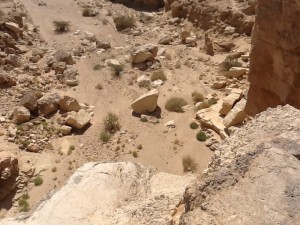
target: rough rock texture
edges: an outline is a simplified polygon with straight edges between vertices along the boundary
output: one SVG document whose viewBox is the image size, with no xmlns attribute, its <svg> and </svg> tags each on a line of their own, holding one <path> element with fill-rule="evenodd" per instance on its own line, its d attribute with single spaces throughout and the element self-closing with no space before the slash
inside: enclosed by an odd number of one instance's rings
<svg viewBox="0 0 300 225">
<path fill-rule="evenodd" d="M 143 8 L 147 9 L 147 10 L 151 9 L 153 9 L 151 10 L 160 8 L 164 6 L 164 0 L 112 0 L 110 1 L 115 2 L 123 4 L 127 6 L 140 9 Z"/>
<path fill-rule="evenodd" d="M 172 15 L 173 17 L 186 18 L 191 21 L 196 25 L 205 30 L 214 29 L 221 33 L 225 33 L 227 31 L 225 29 L 228 25 L 234 28 L 236 33 L 245 34 L 250 35 L 254 23 L 255 5 L 254 1 L 244 0 L 246 1 L 224 0 L 220 1 L 214 0 L 166 0 L 166 10 L 171 10 Z"/>
<path fill-rule="evenodd" d="M 259 224 L 285 224 L 290 225 L 299 224 L 300 218 L 300 161 L 300 112 L 290 106 L 280 107 L 275 109 L 269 109 L 256 117 L 241 129 L 237 129 L 232 136 L 219 145 L 209 165 L 203 180 L 189 187 L 186 191 L 184 198 L 186 205 L 186 212 L 181 218 L 180 225 L 198 225 L 200 220 L 202 225 L 244 224 L 242 225 Z"/>
<path fill-rule="evenodd" d="M 258 0 L 257 7 L 257 18 L 252 41 L 253 47 L 250 57 L 251 62 L 249 75 L 250 87 L 246 109 L 249 114 L 253 115 L 264 110 L 269 107 L 274 107 L 277 105 L 289 104 L 300 109 L 300 38 L 299 34 L 300 30 L 300 13 L 299 15 L 300 5 L 299 1 L 289 0 L 272 0 L 266 1 L 262 0 Z"/>
<path fill-rule="evenodd" d="M 7 196 L 7 195 L 17 187 L 17 181 L 16 181 L 19 174 L 18 159 L 14 156 L 6 152 L 0 152 L 0 200 Z"/>
<path fill-rule="evenodd" d="M 159 95 L 159 91 L 156 89 L 154 89 L 149 92 L 141 96 L 133 102 L 131 106 L 134 112 L 139 113 L 137 114 L 149 113 L 153 112 L 156 108 Z"/>
<path fill-rule="evenodd" d="M 81 108 L 80 104 L 79 103 L 75 98 L 68 96 L 63 96 L 60 100 L 58 104 L 59 104 L 60 111 L 61 110 L 67 112 L 74 111 L 78 112 Z"/>
<path fill-rule="evenodd" d="M 13 112 L 13 119 L 16 124 L 22 124 L 20 123 L 28 122 L 30 119 L 30 111 L 26 108 L 22 106 L 18 107 L 16 107 Z"/>
<path fill-rule="evenodd" d="M 15 224 L 24 225 L 39 225 L 43 224 L 52 225 L 88 225 L 95 224 L 126 225 L 133 224 L 148 225 L 153 224 L 166 225 L 173 224 L 172 214 L 174 214 L 181 200 L 185 187 L 193 180 L 193 176 L 186 176 L 182 177 L 164 173 L 160 173 L 149 167 L 127 162 L 118 162 L 114 163 L 90 163 L 86 164 L 82 167 L 71 177 L 66 185 L 52 196 L 41 204 L 31 217 L 23 220 L 19 218 L 1 220 L 0 225 L 11 225 Z"/>
<path fill-rule="evenodd" d="M 131 57 L 132 63 L 140 63 L 145 62 L 150 60 L 154 60 L 154 59 L 157 55 L 158 51 L 158 47 L 155 45 L 149 44 L 145 44 L 147 45 L 139 46 L 134 48 L 131 53 Z"/>
<path fill-rule="evenodd" d="M 37 101 L 38 105 L 38 109 L 39 115 L 46 116 L 52 113 L 57 111 L 59 107 L 59 105 L 58 104 L 61 98 L 61 97 L 59 94 L 55 93 L 50 93 L 52 94 L 47 94 L 41 98 Z"/>
<path fill-rule="evenodd" d="M 66 124 L 76 129 L 81 129 L 88 125 L 90 122 L 91 118 L 92 118 L 90 114 L 85 111 L 85 110 L 82 109 L 77 112 L 74 111 L 70 112 L 69 113 L 65 120 Z"/>
</svg>

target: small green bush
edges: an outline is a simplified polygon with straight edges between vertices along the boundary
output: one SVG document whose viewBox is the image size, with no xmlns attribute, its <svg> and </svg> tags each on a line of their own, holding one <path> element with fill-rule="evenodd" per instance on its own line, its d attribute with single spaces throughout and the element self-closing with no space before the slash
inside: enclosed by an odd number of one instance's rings
<svg viewBox="0 0 300 225">
<path fill-rule="evenodd" d="M 84 8 L 82 12 L 82 16 L 87 17 L 91 16 L 90 15 L 90 9 L 86 8 Z"/>
<path fill-rule="evenodd" d="M 204 100 L 206 101 L 201 102 L 197 108 L 199 109 L 197 110 L 206 109 L 204 108 L 209 108 L 211 105 L 208 101 Z"/>
<path fill-rule="evenodd" d="M 70 28 L 70 22 L 64 21 L 53 21 L 54 27 L 55 27 L 55 31 L 58 33 L 61 33 L 68 32 Z"/>
<path fill-rule="evenodd" d="M 182 107 L 188 104 L 186 100 L 182 98 L 177 97 L 173 97 L 169 99 L 168 99 L 165 105 L 165 107 L 168 111 L 177 112 L 183 112 L 183 111 Z"/>
<path fill-rule="evenodd" d="M 114 21 L 115 25 L 117 30 L 120 31 L 122 31 L 128 28 L 133 28 L 135 25 L 135 20 L 133 16 L 123 15 L 121 15 L 116 17 L 115 16 Z"/>
<path fill-rule="evenodd" d="M 93 70 L 97 71 L 98 70 L 102 69 L 104 67 L 102 65 L 98 64 L 97 64 L 93 66 Z"/>
<path fill-rule="evenodd" d="M 109 112 L 104 120 L 104 127 L 106 131 L 110 133 L 114 133 L 119 130 L 120 130 L 120 127 L 119 120 L 118 116 L 113 113 Z"/>
<path fill-rule="evenodd" d="M 132 154 L 134 158 L 137 158 L 138 157 L 138 153 L 135 151 L 133 151 Z"/>
<path fill-rule="evenodd" d="M 197 163 L 189 156 L 184 156 L 182 159 L 183 171 L 186 172 L 196 172 L 197 168 Z"/>
<path fill-rule="evenodd" d="M 35 186 L 39 186 L 43 184 L 43 179 L 39 176 L 37 176 L 34 180 L 34 184 Z"/>
<path fill-rule="evenodd" d="M 109 141 L 111 137 L 111 134 L 108 132 L 104 130 L 100 133 L 100 140 L 105 143 Z"/>
<path fill-rule="evenodd" d="M 193 129 L 198 129 L 199 127 L 199 125 L 195 122 L 191 122 L 190 124 L 190 128 Z"/>
<path fill-rule="evenodd" d="M 229 68 L 236 67 L 240 67 L 242 64 L 236 59 L 229 58 L 227 57 L 219 66 L 220 71 L 223 72 L 228 71 L 231 69 Z"/>
<path fill-rule="evenodd" d="M 19 211 L 20 212 L 28 212 L 30 210 L 28 201 L 27 200 L 29 199 L 29 195 L 26 193 L 27 194 L 23 194 L 18 201 Z"/>
<path fill-rule="evenodd" d="M 123 69 L 123 65 L 117 65 L 119 66 L 114 65 L 110 65 L 112 72 L 114 76 L 119 77 L 120 76 L 122 71 L 123 71 L 124 67 Z"/>
<path fill-rule="evenodd" d="M 163 70 L 159 69 L 161 70 L 154 71 L 151 76 L 151 81 L 159 80 L 166 81 L 167 79 L 167 78 Z"/>
<path fill-rule="evenodd" d="M 196 135 L 197 140 L 201 142 L 205 142 L 207 140 L 207 136 L 206 135 L 203 131 L 199 131 Z"/>
<path fill-rule="evenodd" d="M 195 91 L 192 93 L 192 98 L 195 105 L 196 103 L 204 101 L 204 97 L 203 94 L 199 93 L 201 92 Z"/>
</svg>

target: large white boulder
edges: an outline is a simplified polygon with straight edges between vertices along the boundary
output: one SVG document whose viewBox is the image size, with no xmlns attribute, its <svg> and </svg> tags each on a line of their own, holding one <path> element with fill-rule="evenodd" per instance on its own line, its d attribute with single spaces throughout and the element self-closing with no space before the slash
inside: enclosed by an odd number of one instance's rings
<svg viewBox="0 0 300 225">
<path fill-rule="evenodd" d="M 134 112 L 139 113 L 137 114 L 149 113 L 153 112 L 156 108 L 159 95 L 159 91 L 156 89 L 154 89 L 149 92 L 141 96 L 133 102 L 131 106 Z"/>
</svg>

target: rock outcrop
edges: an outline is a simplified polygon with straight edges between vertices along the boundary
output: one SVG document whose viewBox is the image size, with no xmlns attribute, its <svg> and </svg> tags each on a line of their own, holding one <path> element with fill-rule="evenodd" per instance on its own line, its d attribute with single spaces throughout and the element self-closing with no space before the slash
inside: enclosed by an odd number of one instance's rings
<svg viewBox="0 0 300 225">
<path fill-rule="evenodd" d="M 7 196 L 7 195 L 17 187 L 17 178 L 19 174 L 18 159 L 14 156 L 6 152 L 0 152 L 0 200 Z"/>
<path fill-rule="evenodd" d="M 299 12 L 300 8 L 299 2 L 291 0 L 272 0 L 268 1 L 258 0 L 257 7 L 257 17 L 252 42 L 253 48 L 250 57 L 251 62 L 249 75 L 250 87 L 246 109 L 247 113 L 253 115 L 263 111 L 269 107 L 274 107 L 278 105 L 289 104 L 300 109 L 300 84 L 299 80 L 300 76 L 300 38 L 299 34 L 300 30 L 300 24 L 296 21 L 300 20 Z"/>
<path fill-rule="evenodd" d="M 113 2 L 120 3 L 130 7 L 139 9 L 144 8 L 148 10 L 150 9 L 153 10 L 158 9 L 164 6 L 165 3 L 164 0 L 110 0 Z"/>
<path fill-rule="evenodd" d="M 171 10 L 172 15 L 173 17 L 186 18 L 191 21 L 197 26 L 205 30 L 214 29 L 218 30 L 218 32 L 223 33 L 227 32 L 226 28 L 228 25 L 234 28 L 236 33 L 250 35 L 254 22 L 255 6 L 255 2 L 251 1 L 226 1 L 204 0 L 193 0 L 189 1 L 185 0 L 166 0 L 166 10 Z"/>
<path fill-rule="evenodd" d="M 189 187 L 184 196 L 184 201 L 186 205 L 186 212 L 181 218 L 180 225 L 198 225 L 200 220 L 202 225 L 242 224 L 284 224 L 291 225 L 299 223 L 300 215 L 300 193 L 299 189 L 300 183 L 300 165 L 299 161 L 300 157 L 300 134 L 299 130 L 300 120 L 300 112 L 289 106 L 279 107 L 275 109 L 268 109 L 242 128 L 235 131 L 233 135 L 227 139 L 217 148 L 203 180 Z"/>
<path fill-rule="evenodd" d="M 1 220 L 0 225 L 39 225 L 43 224 L 52 225 L 62 224 L 67 225 L 76 225 L 105 224 L 116 225 L 141 224 L 158 224 L 162 225 L 173 224 L 178 205 L 179 205 L 184 191 L 187 184 L 194 180 L 193 176 L 185 176 L 183 177 L 159 172 L 149 167 L 127 162 L 109 162 L 105 163 L 88 163 L 79 169 L 69 180 L 67 184 L 39 206 L 32 216 L 26 219 L 18 218 Z"/>
</svg>

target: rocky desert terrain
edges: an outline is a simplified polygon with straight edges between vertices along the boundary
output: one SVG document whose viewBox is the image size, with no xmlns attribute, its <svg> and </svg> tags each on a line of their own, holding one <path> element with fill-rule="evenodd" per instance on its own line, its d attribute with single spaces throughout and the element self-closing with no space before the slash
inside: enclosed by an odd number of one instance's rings
<svg viewBox="0 0 300 225">
<path fill-rule="evenodd" d="M 210 225 L 241 224 L 299 224 L 300 218 L 299 109 L 298 85 L 300 40 L 298 35 L 300 0 L 151 0 L 1 0 L 0 8 L 0 225 L 36 225 L 147 224 L 189 225 L 206 224 Z"/>
</svg>

